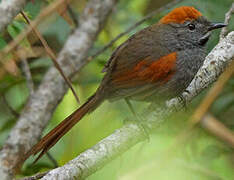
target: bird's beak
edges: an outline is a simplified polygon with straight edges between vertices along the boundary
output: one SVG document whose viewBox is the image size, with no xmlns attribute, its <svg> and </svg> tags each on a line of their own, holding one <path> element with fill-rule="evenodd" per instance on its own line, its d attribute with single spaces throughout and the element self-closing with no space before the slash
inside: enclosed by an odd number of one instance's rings
<svg viewBox="0 0 234 180">
<path fill-rule="evenodd" d="M 227 25 L 223 23 L 211 23 L 208 29 L 208 31 L 209 31 L 220 28 L 226 27 Z"/>
<path fill-rule="evenodd" d="M 215 29 L 226 27 L 227 25 L 223 23 L 210 23 L 209 27 L 208 28 L 208 32 L 203 36 L 199 39 L 198 43 L 203 46 L 204 45 L 206 44 L 209 39 L 210 35 L 211 35 L 211 31 Z"/>
</svg>

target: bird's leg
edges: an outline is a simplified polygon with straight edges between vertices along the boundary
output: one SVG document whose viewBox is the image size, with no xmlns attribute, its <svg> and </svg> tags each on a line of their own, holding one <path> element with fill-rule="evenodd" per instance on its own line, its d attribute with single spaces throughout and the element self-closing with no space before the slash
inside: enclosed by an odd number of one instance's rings
<svg viewBox="0 0 234 180">
<path fill-rule="evenodd" d="M 133 114 L 134 116 L 138 116 L 137 115 L 130 101 L 128 100 L 130 99 L 125 98 L 125 101 L 128 106 L 130 110 Z"/>
<path fill-rule="evenodd" d="M 145 136 L 148 141 L 150 140 L 149 135 L 145 126 L 144 126 L 142 118 L 136 113 L 130 101 L 128 100 L 130 99 L 125 98 L 125 101 L 133 115 L 134 115 L 136 120 L 135 121 L 140 128 L 142 128 L 143 131 Z"/>
</svg>

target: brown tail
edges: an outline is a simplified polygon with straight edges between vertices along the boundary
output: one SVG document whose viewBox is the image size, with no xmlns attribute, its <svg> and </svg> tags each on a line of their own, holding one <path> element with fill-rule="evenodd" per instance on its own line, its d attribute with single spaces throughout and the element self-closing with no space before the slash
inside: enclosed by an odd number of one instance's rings
<svg viewBox="0 0 234 180">
<path fill-rule="evenodd" d="M 59 141 L 59 139 L 63 137 L 75 124 L 81 120 L 83 116 L 92 111 L 103 101 L 103 98 L 98 97 L 95 93 L 94 95 L 90 97 L 86 103 L 85 103 L 78 109 L 70 115 L 59 124 L 53 129 L 36 144 L 26 155 L 25 159 L 32 155 L 35 155 L 41 151 L 41 152 L 34 162 L 34 163 L 38 160 L 53 146 Z"/>
</svg>

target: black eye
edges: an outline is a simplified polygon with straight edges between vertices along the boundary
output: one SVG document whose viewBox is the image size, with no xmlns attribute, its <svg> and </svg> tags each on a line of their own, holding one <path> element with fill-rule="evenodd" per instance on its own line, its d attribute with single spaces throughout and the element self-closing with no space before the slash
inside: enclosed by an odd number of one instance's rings
<svg viewBox="0 0 234 180">
<path fill-rule="evenodd" d="M 194 30 L 195 29 L 195 25 L 191 23 L 192 24 L 188 24 L 189 31 L 190 30 Z"/>
</svg>

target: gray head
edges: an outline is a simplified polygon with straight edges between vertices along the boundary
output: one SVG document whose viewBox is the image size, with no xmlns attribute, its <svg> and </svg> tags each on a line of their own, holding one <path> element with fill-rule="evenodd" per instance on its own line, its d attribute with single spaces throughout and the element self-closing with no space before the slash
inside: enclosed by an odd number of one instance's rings
<svg viewBox="0 0 234 180">
<path fill-rule="evenodd" d="M 159 23 L 172 27 L 169 29 L 173 29 L 173 36 L 178 38 L 177 39 L 177 40 L 182 42 L 184 46 L 202 46 L 202 47 L 206 44 L 209 39 L 212 30 L 226 26 L 225 24 L 221 23 L 213 23 L 209 21 L 197 10 L 193 7 L 183 6 L 178 8 L 177 8 L 172 11 L 162 18 Z"/>
</svg>

